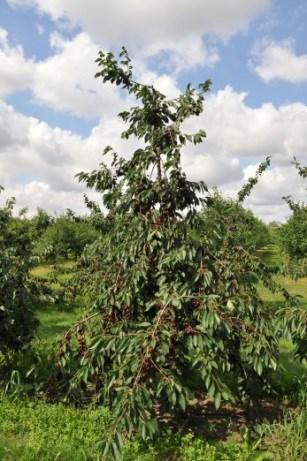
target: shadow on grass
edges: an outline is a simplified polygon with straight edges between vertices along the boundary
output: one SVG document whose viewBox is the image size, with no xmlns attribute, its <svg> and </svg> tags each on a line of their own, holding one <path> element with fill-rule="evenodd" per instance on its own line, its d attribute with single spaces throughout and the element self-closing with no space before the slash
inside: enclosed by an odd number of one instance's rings
<svg viewBox="0 0 307 461">
<path fill-rule="evenodd" d="M 77 321 L 81 316 L 80 310 L 78 309 L 66 312 L 64 311 L 60 311 L 52 306 L 46 310 L 42 310 L 38 311 L 37 316 L 40 323 L 38 328 L 37 335 L 40 339 L 50 339 L 61 335 Z"/>
</svg>

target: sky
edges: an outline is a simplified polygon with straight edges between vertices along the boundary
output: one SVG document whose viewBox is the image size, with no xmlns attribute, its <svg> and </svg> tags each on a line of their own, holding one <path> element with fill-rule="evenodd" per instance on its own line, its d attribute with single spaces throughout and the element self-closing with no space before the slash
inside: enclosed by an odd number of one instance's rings
<svg viewBox="0 0 307 461">
<path fill-rule="evenodd" d="M 89 171 L 97 167 L 104 147 L 110 143 L 121 156 L 129 157 L 137 144 L 133 141 L 124 141 L 120 137 L 123 126 L 116 114 L 135 104 L 132 98 L 109 84 L 104 84 L 93 77 L 97 70 L 95 60 L 99 50 L 118 52 L 124 44 L 133 58 L 135 77 L 142 82 L 153 84 L 169 97 L 176 97 L 190 81 L 194 85 L 209 78 L 213 81 L 212 89 L 205 102 L 203 114 L 187 122 L 187 129 L 194 131 L 202 127 L 208 136 L 202 145 L 184 150 L 182 156 L 183 166 L 189 178 L 206 182 L 209 187 L 216 187 L 228 196 L 234 196 L 267 155 L 272 155 L 271 168 L 266 171 L 245 205 L 266 222 L 286 220 L 289 210 L 281 197 L 291 195 L 296 200 L 306 200 L 306 189 L 291 162 L 294 156 L 307 165 L 307 12 L 307 0 L 93 0 L 0 0 L 0 183 L 5 189 L 0 201 L 12 196 L 16 198 L 17 210 L 26 206 L 32 214 L 39 206 L 52 213 L 62 213 L 67 207 L 84 214 L 84 186 L 79 184 L 74 175 L 81 171 Z"/>
</svg>

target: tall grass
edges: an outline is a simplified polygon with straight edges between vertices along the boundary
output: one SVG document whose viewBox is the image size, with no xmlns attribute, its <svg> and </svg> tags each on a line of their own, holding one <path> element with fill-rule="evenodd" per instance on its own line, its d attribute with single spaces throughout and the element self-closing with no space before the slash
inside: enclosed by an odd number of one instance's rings
<svg viewBox="0 0 307 461">
<path fill-rule="evenodd" d="M 264 443 L 267 449 L 275 455 L 275 461 L 307 461 L 307 389 L 302 393 L 301 402 L 299 409 L 285 411 L 283 418 L 280 422 L 270 425 L 265 425 L 264 430 L 265 434 Z"/>
</svg>

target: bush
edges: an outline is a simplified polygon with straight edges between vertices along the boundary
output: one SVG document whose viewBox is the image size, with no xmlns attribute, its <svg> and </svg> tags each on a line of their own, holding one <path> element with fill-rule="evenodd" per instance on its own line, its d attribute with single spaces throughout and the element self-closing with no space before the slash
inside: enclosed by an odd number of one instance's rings
<svg viewBox="0 0 307 461">
<path fill-rule="evenodd" d="M 46 395 L 51 394 L 54 388 L 57 375 L 55 366 L 57 350 L 58 346 L 56 341 L 34 339 L 32 343 L 24 347 L 18 351 L 11 351 L 7 353 L 3 362 L 0 361 L 0 387 L 4 390 L 7 395 L 19 398 L 31 396 Z M 57 393 L 59 390 L 59 384 L 57 381 Z M 60 382 L 60 377 L 57 378 Z"/>
</svg>

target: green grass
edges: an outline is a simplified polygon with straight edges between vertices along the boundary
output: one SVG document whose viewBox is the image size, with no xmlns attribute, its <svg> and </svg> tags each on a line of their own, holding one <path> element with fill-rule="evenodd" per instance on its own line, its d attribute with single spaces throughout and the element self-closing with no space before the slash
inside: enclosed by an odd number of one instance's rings
<svg viewBox="0 0 307 461">
<path fill-rule="evenodd" d="M 293 353 L 295 346 L 285 339 L 280 340 L 280 361 L 277 371 L 272 376 L 272 381 L 276 386 L 280 393 L 294 398 L 297 395 L 302 384 L 307 382 L 307 364 L 306 360 L 302 362 L 296 360 Z M 294 280 L 289 277 L 281 276 L 275 276 L 275 281 L 285 288 L 292 295 L 297 295 L 299 298 L 299 302 L 300 306 L 307 308 L 307 278 L 305 278 Z M 261 284 L 258 287 L 258 292 L 265 302 L 277 308 L 281 306 L 284 299 L 281 294 L 272 293 Z M 276 259 L 279 256 L 275 254 Z"/>
<path fill-rule="evenodd" d="M 258 250 L 258 254 L 262 259 L 265 263 L 271 266 L 281 266 L 282 262 L 282 257 L 280 249 L 277 244 L 270 244 L 260 250 Z"/>
<path fill-rule="evenodd" d="M 280 461 L 307 461 L 307 395 L 305 392 L 301 397 L 301 402 L 300 411 L 286 411 L 281 421 L 277 422 L 272 425 L 264 425 L 263 429 L 265 434 L 264 443 L 267 448 L 274 456 L 273 460 Z"/>
<path fill-rule="evenodd" d="M 275 281 L 288 290 L 291 295 L 298 295 L 300 299 L 300 304 L 307 308 L 307 277 L 296 280 L 294 280 L 288 277 L 280 276 L 276 276 Z M 262 285 L 260 284 L 258 288 L 258 292 L 264 301 L 276 304 L 284 300 L 281 294 L 272 293 Z"/>
<path fill-rule="evenodd" d="M 32 269 L 32 272 L 33 276 L 39 277 L 47 279 L 51 272 L 53 272 L 55 267 L 66 269 L 72 268 L 76 265 L 75 261 L 69 260 L 65 261 L 61 261 L 56 263 L 56 265 L 49 263 L 51 264 L 42 264 L 37 266 Z"/>
<path fill-rule="evenodd" d="M 0 459 L 4 461 L 44 461 L 65 460 L 70 461 L 98 460 L 98 451 L 95 446 L 100 439 L 102 434 L 106 432 L 110 418 L 108 410 L 104 408 L 86 411 L 61 405 L 49 405 L 43 402 L 17 401 L 12 401 L 2 398 L 0 402 Z"/>
<path fill-rule="evenodd" d="M 26 400 L 12 401 L 0 395 L 0 461 L 102 461 L 98 443 L 107 436 L 111 420 L 110 412 L 104 408 L 83 410 L 58 404 L 54 405 Z M 281 422 L 271 425 L 267 425 L 262 428 L 264 439 L 247 443 L 246 437 L 237 442 L 230 441 L 213 443 L 209 443 L 192 435 L 178 436 L 163 436 L 154 444 L 147 444 L 137 439 L 130 442 L 125 442 L 122 456 L 119 461 L 257 461 L 273 460 L 280 461 L 305 461 L 307 452 L 306 437 L 306 430 L 307 414 L 304 405 L 299 413 L 285 416 Z M 283 459 L 284 453 L 288 455 Z"/>
<path fill-rule="evenodd" d="M 68 305 L 64 301 L 61 303 L 54 304 L 50 303 L 46 304 L 37 309 L 37 317 L 39 321 L 39 326 L 35 336 L 40 339 L 53 339 L 59 337 L 66 330 L 74 324 L 82 315 L 82 308 L 78 305 L 74 306 Z M 37 266 L 32 270 L 32 275 L 47 280 L 51 280 L 55 268 L 66 270 L 75 267 L 75 261 L 68 260 L 70 261 L 62 261 L 56 264 L 56 266 L 52 264 L 45 264 Z M 72 274 L 68 272 L 58 273 L 58 277 L 61 282 L 65 282 L 71 278 Z M 60 285 L 51 281 L 50 281 L 49 285 L 57 294 L 61 289 Z"/>
<path fill-rule="evenodd" d="M 37 316 L 39 321 L 39 326 L 37 331 L 36 336 L 41 339 L 51 339 L 60 336 L 66 330 L 74 324 L 80 317 L 81 319 L 82 311 L 79 309 L 75 309 L 71 311 L 66 312 L 58 309 L 51 305 L 49 305 L 45 310 L 41 310 L 37 312 Z"/>
<path fill-rule="evenodd" d="M 0 397 L 0 460 L 9 461 L 101 461 L 102 457 L 97 444 L 107 436 L 111 420 L 110 412 L 105 408 L 82 410 L 58 404 L 52 405 L 42 402 L 20 401 L 12 401 Z M 228 442 L 208 443 L 200 439 L 195 439 L 190 435 L 181 437 L 167 436 L 160 438 L 155 445 L 145 443 L 137 439 L 125 443 L 121 461 L 236 461 L 250 461 L 250 455 L 253 450 L 243 442 L 236 443 Z"/>
</svg>

